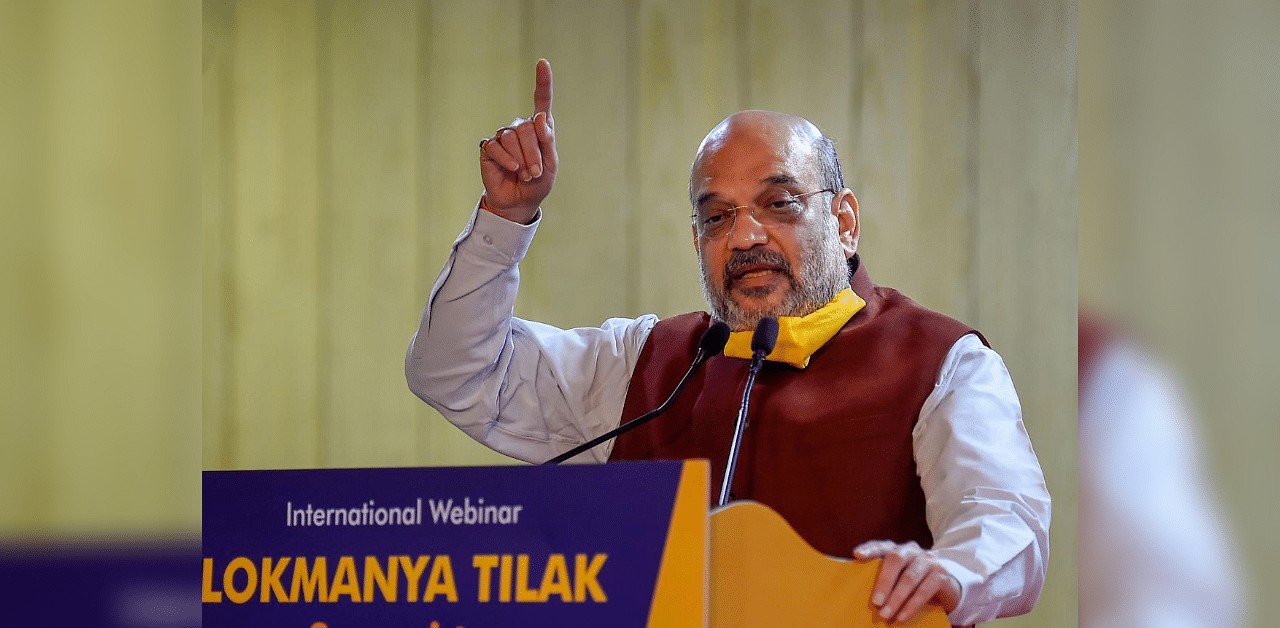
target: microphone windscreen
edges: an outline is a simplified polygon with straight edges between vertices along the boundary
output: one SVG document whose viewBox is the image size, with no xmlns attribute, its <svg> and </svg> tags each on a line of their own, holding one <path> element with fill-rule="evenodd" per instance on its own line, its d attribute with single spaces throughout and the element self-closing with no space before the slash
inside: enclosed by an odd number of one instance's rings
<svg viewBox="0 0 1280 628">
<path fill-rule="evenodd" d="M 764 317 L 758 323 L 752 338 L 751 347 L 753 353 L 762 353 L 767 356 L 773 349 L 776 343 L 779 330 L 779 324 L 775 317 Z"/>
<path fill-rule="evenodd" d="M 709 357 L 720 354 L 723 350 L 730 336 L 730 329 L 727 323 L 720 321 L 716 321 L 705 331 L 700 341 L 700 348 L 704 356 Z"/>
</svg>

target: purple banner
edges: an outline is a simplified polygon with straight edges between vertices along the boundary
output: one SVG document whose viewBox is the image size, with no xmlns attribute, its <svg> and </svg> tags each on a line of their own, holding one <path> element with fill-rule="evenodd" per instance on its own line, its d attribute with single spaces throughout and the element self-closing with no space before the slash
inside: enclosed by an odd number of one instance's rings
<svg viewBox="0 0 1280 628">
<path fill-rule="evenodd" d="M 203 477 L 203 617 L 206 626 L 327 628 L 368 627 L 461 628 L 561 626 L 646 627 L 682 467 L 680 461 L 539 467 L 432 468 L 204 472 Z"/>
</svg>

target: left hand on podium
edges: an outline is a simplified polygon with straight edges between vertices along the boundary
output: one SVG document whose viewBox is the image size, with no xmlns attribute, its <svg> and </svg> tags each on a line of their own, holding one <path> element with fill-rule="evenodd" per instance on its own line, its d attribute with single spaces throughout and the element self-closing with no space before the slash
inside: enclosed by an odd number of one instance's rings
<svg viewBox="0 0 1280 628">
<path fill-rule="evenodd" d="M 884 559 L 873 590 L 871 603 L 880 608 L 881 617 L 893 621 L 902 622 L 908 620 L 921 610 L 926 603 L 935 599 L 948 614 L 955 609 L 959 602 L 961 591 L 959 581 L 947 572 L 935 556 L 914 542 L 897 544 L 889 540 L 865 542 L 854 549 L 854 558 L 860 560 Z"/>
</svg>

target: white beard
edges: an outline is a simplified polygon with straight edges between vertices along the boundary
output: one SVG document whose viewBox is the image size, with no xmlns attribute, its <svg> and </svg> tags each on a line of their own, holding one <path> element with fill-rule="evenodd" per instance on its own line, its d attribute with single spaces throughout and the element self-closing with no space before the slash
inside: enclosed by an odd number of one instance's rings
<svg viewBox="0 0 1280 628">
<path fill-rule="evenodd" d="M 842 290 L 848 287 L 849 268 L 834 225 L 819 227 L 816 240 L 805 247 L 799 274 L 795 273 L 784 256 L 775 251 L 755 248 L 733 252 L 727 261 L 722 285 L 711 286 L 703 256 L 699 256 L 703 292 L 713 317 L 728 324 L 733 331 L 751 331 L 764 316 L 805 316 L 827 304 Z M 765 262 L 778 266 L 791 283 L 778 305 L 774 307 L 744 307 L 730 297 L 728 282 L 733 266 Z"/>
</svg>

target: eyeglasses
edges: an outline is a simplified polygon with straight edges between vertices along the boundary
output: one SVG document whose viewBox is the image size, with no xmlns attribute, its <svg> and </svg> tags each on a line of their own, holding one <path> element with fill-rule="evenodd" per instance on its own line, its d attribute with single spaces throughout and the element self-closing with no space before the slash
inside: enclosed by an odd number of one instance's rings
<svg viewBox="0 0 1280 628">
<path fill-rule="evenodd" d="M 803 200 L 812 195 L 824 192 L 835 194 L 834 190 L 828 188 L 795 195 L 785 190 L 772 190 L 765 193 L 752 205 L 735 206 L 725 201 L 708 201 L 699 206 L 691 216 L 699 236 L 709 239 L 717 239 L 725 236 L 732 230 L 740 209 L 749 209 L 752 216 L 759 224 L 768 227 L 776 227 L 795 224 L 804 212 Z"/>
</svg>

